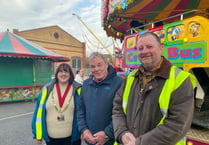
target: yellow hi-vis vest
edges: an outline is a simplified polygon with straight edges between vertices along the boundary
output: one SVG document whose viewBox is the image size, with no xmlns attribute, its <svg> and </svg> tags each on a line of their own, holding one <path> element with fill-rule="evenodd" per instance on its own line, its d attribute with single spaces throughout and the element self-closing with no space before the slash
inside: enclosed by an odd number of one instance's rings
<svg viewBox="0 0 209 145">
<path fill-rule="evenodd" d="M 169 78 L 166 81 L 163 88 L 161 93 L 159 97 L 159 105 L 163 116 L 159 123 L 157 124 L 159 125 L 163 124 L 165 119 L 167 116 L 167 112 L 169 108 L 169 104 L 172 92 L 180 86 L 184 81 L 189 76 L 193 87 L 193 90 L 196 86 L 196 81 L 195 77 L 191 74 L 180 69 L 174 66 L 172 66 L 170 72 Z M 126 112 L 127 106 L 129 94 L 135 77 L 133 76 L 136 72 L 138 70 L 135 70 L 128 75 L 126 84 L 125 89 L 123 95 L 123 103 L 122 107 L 125 114 Z M 186 138 L 184 137 L 183 139 L 179 141 L 176 145 L 186 145 Z"/>
<path fill-rule="evenodd" d="M 46 86 L 43 90 L 42 95 L 39 106 L 36 117 L 36 138 L 37 140 L 41 140 L 42 138 L 42 118 L 44 103 L 47 96 L 47 89 Z M 77 91 L 77 92 L 79 96 L 81 92 L 81 88 L 78 88 Z"/>
</svg>

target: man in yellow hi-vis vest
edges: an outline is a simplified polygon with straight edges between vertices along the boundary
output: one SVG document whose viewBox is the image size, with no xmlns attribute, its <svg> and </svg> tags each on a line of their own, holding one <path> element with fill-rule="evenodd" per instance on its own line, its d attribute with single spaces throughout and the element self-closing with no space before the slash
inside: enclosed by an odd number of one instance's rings
<svg viewBox="0 0 209 145">
<path fill-rule="evenodd" d="M 129 74 L 129 75 L 117 93 L 114 100 L 113 115 L 113 124 L 116 141 L 125 145 L 185 145 L 186 143 L 185 136 L 190 127 L 192 121 L 194 105 L 194 89 L 196 86 L 196 82 L 193 75 L 173 66 L 167 59 L 162 56 L 163 50 L 159 37 L 153 33 L 147 32 L 141 35 L 137 42 L 138 57 L 141 63 L 138 69 Z"/>
</svg>

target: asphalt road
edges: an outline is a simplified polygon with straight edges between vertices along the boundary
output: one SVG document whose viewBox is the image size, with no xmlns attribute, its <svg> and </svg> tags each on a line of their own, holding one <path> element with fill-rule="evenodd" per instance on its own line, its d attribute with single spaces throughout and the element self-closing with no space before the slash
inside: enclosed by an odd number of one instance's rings
<svg viewBox="0 0 209 145">
<path fill-rule="evenodd" d="M 33 140 L 33 136 L 31 130 L 31 121 L 33 113 L 34 108 L 35 106 L 35 102 L 29 101 L 24 101 L 22 102 L 14 102 L 0 103 L 0 145 L 36 145 L 34 141 Z"/>
</svg>

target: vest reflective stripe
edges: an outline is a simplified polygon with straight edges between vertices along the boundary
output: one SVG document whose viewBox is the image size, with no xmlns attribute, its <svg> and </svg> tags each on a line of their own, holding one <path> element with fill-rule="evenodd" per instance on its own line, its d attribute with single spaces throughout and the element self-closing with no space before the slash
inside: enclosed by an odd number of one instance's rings
<svg viewBox="0 0 209 145">
<path fill-rule="evenodd" d="M 78 88 L 77 91 L 77 92 L 79 96 L 81 92 L 81 88 Z"/>
<path fill-rule="evenodd" d="M 195 76 L 192 74 L 189 75 L 193 88 L 194 90 L 197 86 L 197 84 Z"/>
<path fill-rule="evenodd" d="M 163 118 L 161 120 L 158 124 L 158 125 L 162 124 L 165 118 L 166 116 L 167 118 L 167 113 L 169 106 L 169 105 L 171 94 L 175 89 L 179 87 L 182 82 L 189 76 L 187 75 L 185 75 L 184 78 L 182 78 L 184 76 L 180 77 L 177 76 L 181 76 L 181 75 L 177 75 L 181 72 L 176 71 L 174 70 L 176 70 L 174 66 L 172 66 L 170 72 L 169 78 L 166 81 L 160 95 L 159 100 L 159 104 L 161 111 L 163 115 Z M 179 80 L 181 78 L 183 79 L 181 80 Z M 178 79 L 179 81 L 179 82 L 176 80 Z M 178 82 L 179 83 L 175 83 L 177 82 Z M 180 71 L 182 72 L 184 71 Z M 186 74 L 188 74 L 187 72 Z"/>
<path fill-rule="evenodd" d="M 122 107 L 125 114 L 126 112 L 127 104 L 130 91 L 134 80 L 134 76 L 133 75 L 138 71 L 136 70 L 133 71 L 128 75 L 126 84 L 125 89 L 123 95 L 123 102 Z"/>
<path fill-rule="evenodd" d="M 36 120 L 36 138 L 37 140 L 41 140 L 42 138 L 42 121 L 43 107 L 45 105 L 43 105 L 45 101 L 47 94 L 47 88 L 44 88 L 42 94 L 41 99 L 37 113 Z"/>
<path fill-rule="evenodd" d="M 187 72 L 183 71 L 178 68 L 177 68 L 174 66 L 172 66 L 170 72 L 169 78 L 166 81 L 163 88 L 159 98 L 159 105 L 163 116 L 161 120 L 158 124 L 159 125 L 164 123 L 165 117 L 167 117 L 167 113 L 169 106 L 170 99 L 172 92 L 176 89 L 184 82 L 187 77 L 190 77 L 191 82 L 193 87 L 193 90 L 196 86 L 196 81 L 195 77 L 191 74 Z M 127 80 L 123 96 L 123 103 L 122 107 L 124 111 L 125 114 L 126 112 L 127 106 L 129 94 L 135 77 L 133 76 L 136 72 L 137 71 L 133 71 L 133 72 L 129 74 Z M 183 139 L 179 141 L 176 145 L 186 145 L 186 138 L 184 137 Z"/>
<path fill-rule="evenodd" d="M 179 141 L 174 145 L 186 145 L 186 137 L 184 137 Z"/>
</svg>

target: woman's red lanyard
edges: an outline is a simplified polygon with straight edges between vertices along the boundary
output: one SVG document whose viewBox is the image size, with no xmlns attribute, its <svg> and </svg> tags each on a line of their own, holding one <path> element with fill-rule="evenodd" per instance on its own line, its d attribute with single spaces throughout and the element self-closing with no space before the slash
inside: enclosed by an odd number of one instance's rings
<svg viewBox="0 0 209 145">
<path fill-rule="evenodd" d="M 60 88 L 58 83 L 56 83 L 56 87 L 57 91 L 59 104 L 60 108 L 61 109 L 63 105 L 67 95 L 71 86 L 72 85 L 68 84 L 67 88 L 66 88 L 63 96 L 62 98 Z"/>
</svg>

